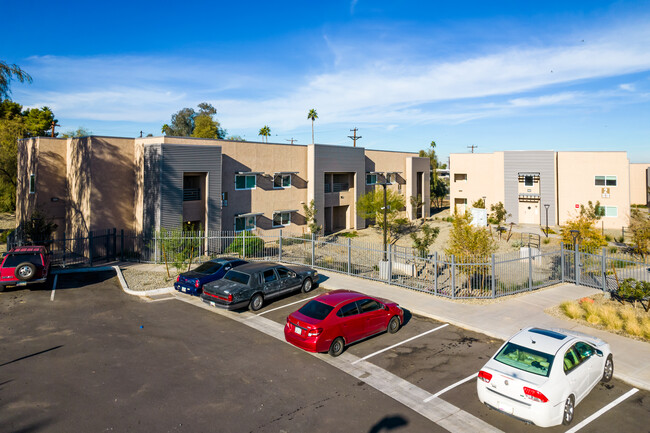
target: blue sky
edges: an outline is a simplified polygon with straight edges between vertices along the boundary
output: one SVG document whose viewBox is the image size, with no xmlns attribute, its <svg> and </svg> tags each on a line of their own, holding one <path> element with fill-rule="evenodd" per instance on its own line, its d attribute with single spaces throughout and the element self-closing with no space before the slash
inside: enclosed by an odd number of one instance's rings
<svg viewBox="0 0 650 433">
<path fill-rule="evenodd" d="M 160 136 L 160 128 L 178 110 L 207 100 L 218 109 L 217 117 L 228 133 L 259 142 L 258 130 L 265 125 L 272 127 L 270 141 L 282 143 L 294 137 L 299 145 L 311 143 L 311 125 L 306 116 L 311 107 L 320 114 L 315 126 L 316 143 L 351 145 L 350 128 L 359 127 L 360 146 L 376 149 L 418 151 L 435 139 L 443 161 L 449 153 L 466 152 L 470 144 L 478 146 L 477 152 L 532 149 L 573 150 L 627 150 L 631 162 L 650 162 L 650 3 L 581 1 L 508 2 L 337 1 L 319 2 L 108 2 L 48 2 L 24 0 L 3 5 L 0 59 L 18 64 L 35 79 L 32 85 L 13 83 L 13 99 L 27 106 L 51 106 L 65 131 L 82 126 L 99 135 L 138 136 L 140 131 Z"/>
</svg>

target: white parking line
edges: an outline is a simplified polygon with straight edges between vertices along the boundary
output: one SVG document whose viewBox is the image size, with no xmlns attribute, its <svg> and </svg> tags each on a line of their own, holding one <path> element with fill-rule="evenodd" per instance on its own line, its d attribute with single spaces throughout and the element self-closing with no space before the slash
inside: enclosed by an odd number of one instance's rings
<svg viewBox="0 0 650 433">
<path fill-rule="evenodd" d="M 58 278 L 58 274 L 55 274 L 52 288 L 51 297 L 51 301 L 53 301 L 54 300 L 56 287 L 57 282 Z"/>
<path fill-rule="evenodd" d="M 477 373 L 474 373 L 466 378 L 459 381 L 447 387 L 435 394 L 423 400 L 424 403 L 426 403 L 441 395 L 450 390 L 472 379 L 478 378 L 477 377 Z"/>
<path fill-rule="evenodd" d="M 288 304 L 269 310 L 263 312 L 256 315 L 260 316 L 267 313 L 274 311 L 293 305 L 315 298 L 315 297 L 319 295 L 317 295 L 307 298 Z"/>
<path fill-rule="evenodd" d="M 415 336 L 396 344 L 368 355 L 353 362 L 352 364 L 355 364 L 361 361 L 363 361 L 376 355 L 384 352 L 398 346 L 430 333 L 439 330 L 449 325 L 444 323 L 443 325 Z"/>
<path fill-rule="evenodd" d="M 566 431 L 566 433 L 573 433 L 578 431 L 606 412 L 614 407 L 634 394 L 639 391 L 637 388 L 633 388 L 625 394 L 621 396 L 587 418 L 572 428 Z"/>
</svg>

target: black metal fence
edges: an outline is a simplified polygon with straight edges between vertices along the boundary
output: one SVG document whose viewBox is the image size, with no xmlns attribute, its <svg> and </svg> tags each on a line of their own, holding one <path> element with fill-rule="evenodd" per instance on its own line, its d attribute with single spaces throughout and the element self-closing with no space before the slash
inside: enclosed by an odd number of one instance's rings
<svg viewBox="0 0 650 433">
<path fill-rule="evenodd" d="M 450 298 L 495 298 L 532 290 L 562 282 L 571 282 L 604 290 L 613 290 L 625 277 L 650 282 L 650 265 L 647 259 L 620 253 L 609 253 L 606 248 L 596 251 L 562 246 L 557 250 L 542 251 L 530 244 L 510 253 L 477 257 L 467 256 L 461 257 L 436 253 L 424 257 L 412 248 L 389 245 L 385 251 L 382 245 L 341 237 L 322 237 L 305 233 L 293 234 L 284 232 L 266 233 L 257 231 L 231 232 L 200 231 L 196 232 L 165 231 L 147 236 L 122 230 L 111 229 L 88 233 L 87 237 L 46 241 L 52 254 L 53 264 L 62 266 L 94 264 L 98 262 L 115 260 L 154 263 L 166 263 L 179 269 L 219 256 L 237 256 L 250 260 L 272 260 L 305 265 L 378 281 Z M 10 247 L 21 242 L 12 237 Z"/>
</svg>

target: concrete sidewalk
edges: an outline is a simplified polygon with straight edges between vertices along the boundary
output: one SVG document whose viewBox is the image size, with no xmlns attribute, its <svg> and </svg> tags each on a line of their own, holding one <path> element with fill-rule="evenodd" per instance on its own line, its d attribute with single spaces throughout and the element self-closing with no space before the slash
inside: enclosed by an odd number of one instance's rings
<svg viewBox="0 0 650 433">
<path fill-rule="evenodd" d="M 650 344 L 578 324 L 574 321 L 561 319 L 547 314 L 543 311 L 566 300 L 572 300 L 601 293 L 599 290 L 572 284 L 563 284 L 521 295 L 503 298 L 497 301 L 483 304 L 455 301 L 375 281 L 362 279 L 332 272 L 324 272 L 318 271 L 322 275 L 321 286 L 328 289 L 348 289 L 388 299 L 396 302 L 413 313 L 428 317 L 505 340 L 521 329 L 528 326 L 549 327 L 570 329 L 598 337 L 609 343 L 614 354 L 615 376 L 635 386 L 650 390 Z"/>
</svg>

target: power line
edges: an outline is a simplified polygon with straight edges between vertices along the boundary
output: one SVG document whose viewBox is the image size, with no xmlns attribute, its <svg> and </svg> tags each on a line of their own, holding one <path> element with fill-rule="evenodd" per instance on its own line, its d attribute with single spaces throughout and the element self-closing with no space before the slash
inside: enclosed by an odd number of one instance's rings
<svg viewBox="0 0 650 433">
<path fill-rule="evenodd" d="M 356 127 L 355 128 L 350 130 L 351 131 L 353 131 L 354 135 L 352 136 L 348 136 L 349 138 L 353 140 L 353 147 L 356 147 L 356 142 L 357 140 L 362 138 L 362 136 L 357 136 L 356 134 L 358 130 Z"/>
<path fill-rule="evenodd" d="M 478 148 L 478 145 L 469 145 L 471 146 L 467 146 L 467 148 L 471 148 L 471 153 L 474 153 L 474 148 Z"/>
</svg>

